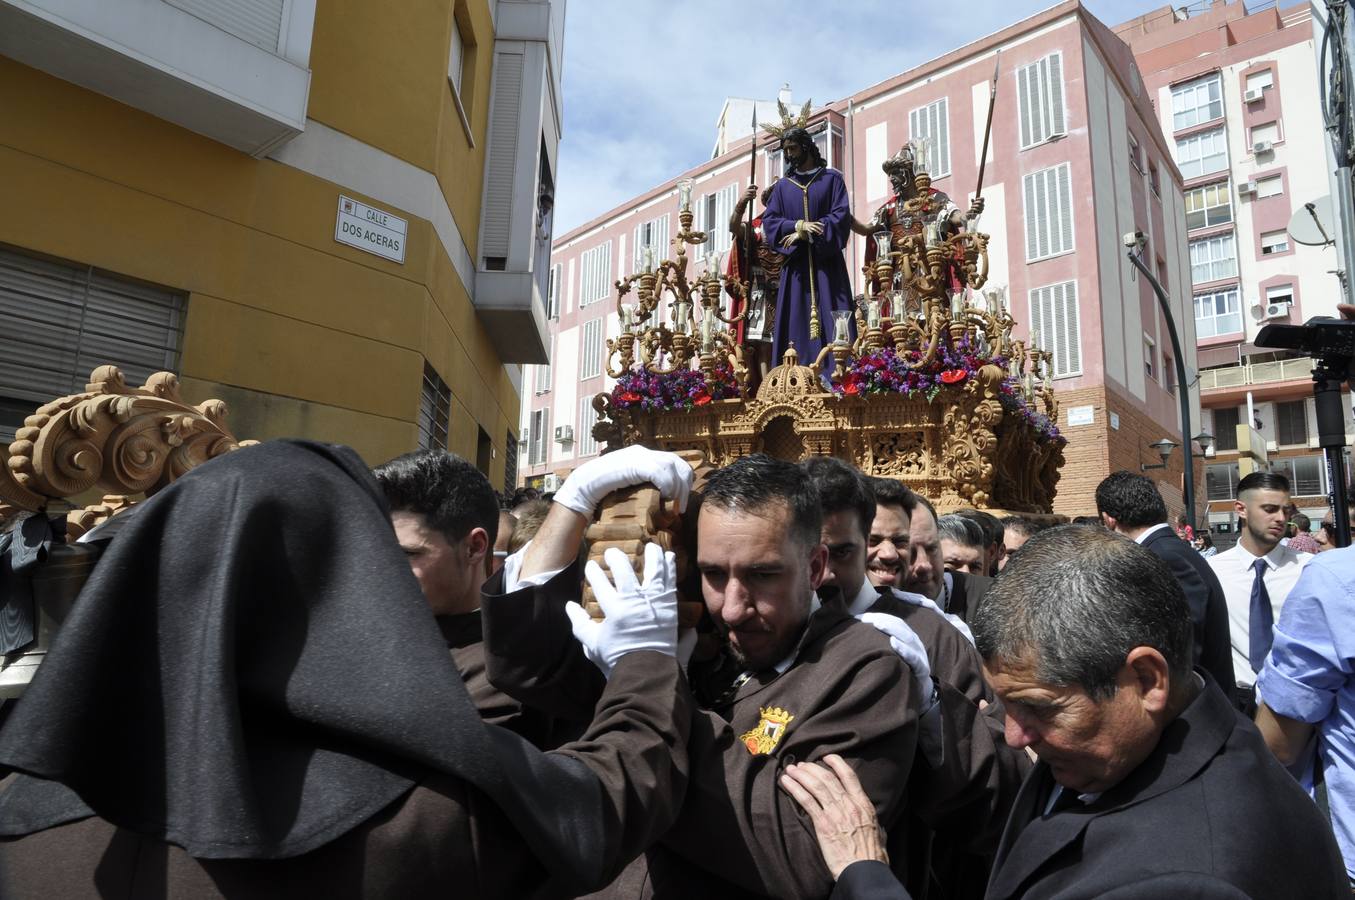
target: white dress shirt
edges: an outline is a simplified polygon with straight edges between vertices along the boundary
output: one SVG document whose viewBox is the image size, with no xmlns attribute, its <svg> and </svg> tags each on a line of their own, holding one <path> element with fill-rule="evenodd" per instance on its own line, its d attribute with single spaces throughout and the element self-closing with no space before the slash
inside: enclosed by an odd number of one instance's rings
<svg viewBox="0 0 1355 900">
<path fill-rule="evenodd" d="M 1133 539 L 1141 545 L 1151 536 L 1158 531 L 1164 529 L 1169 529 L 1171 526 L 1167 523 L 1162 523 L 1152 526 L 1146 529 Z"/>
<path fill-rule="evenodd" d="M 1252 567 L 1258 558 L 1245 549 L 1240 542 L 1233 547 L 1206 559 L 1218 578 L 1225 594 L 1229 621 L 1234 673 L 1239 682 L 1251 684 L 1256 680 L 1249 659 L 1249 634 L 1250 602 L 1255 573 Z M 1278 545 L 1263 558 L 1268 562 L 1264 582 L 1272 606 L 1274 622 L 1279 623 L 1282 606 L 1298 579 L 1302 568 L 1313 555 L 1295 551 L 1284 545 Z"/>
</svg>

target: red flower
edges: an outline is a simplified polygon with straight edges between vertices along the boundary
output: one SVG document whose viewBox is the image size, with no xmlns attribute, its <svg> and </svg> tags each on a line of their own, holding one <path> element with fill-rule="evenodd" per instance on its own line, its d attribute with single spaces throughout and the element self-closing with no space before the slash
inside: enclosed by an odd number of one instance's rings
<svg viewBox="0 0 1355 900">
<path fill-rule="evenodd" d="M 712 402 L 712 398 L 710 394 L 704 391 L 703 391 L 694 396 L 694 405 L 701 406 L 707 405 Z"/>
<path fill-rule="evenodd" d="M 857 395 L 861 392 L 860 384 L 855 381 L 848 381 L 843 388 L 843 393 L 851 395 Z"/>
<path fill-rule="evenodd" d="M 939 377 L 941 381 L 946 384 L 955 384 L 960 382 L 967 378 L 968 372 L 962 369 L 952 369 L 942 372 Z"/>
<path fill-rule="evenodd" d="M 642 399 L 641 395 L 633 391 L 626 391 L 621 394 L 619 399 L 625 403 L 639 403 Z"/>
</svg>

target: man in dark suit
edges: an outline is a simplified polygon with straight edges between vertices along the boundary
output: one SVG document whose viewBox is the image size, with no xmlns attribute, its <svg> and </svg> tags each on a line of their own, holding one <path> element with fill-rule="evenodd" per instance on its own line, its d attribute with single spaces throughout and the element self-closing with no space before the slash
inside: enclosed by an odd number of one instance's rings
<svg viewBox="0 0 1355 900">
<path fill-rule="evenodd" d="M 1044 531 L 1030 540 L 985 597 L 972 626 L 992 684 L 1007 709 L 1007 744 L 1032 749 L 1040 759 L 1022 788 L 1002 838 L 987 895 L 989 900 L 1062 896 L 1314 898 L 1349 897 L 1349 887 L 1330 825 L 1267 749 L 1254 725 L 1238 716 L 1208 674 L 1191 668 L 1191 621 L 1184 593 L 1166 565 L 1145 548 L 1099 527 L 1069 526 Z"/>
<path fill-rule="evenodd" d="M 969 622 L 983 595 L 993 583 L 993 579 L 979 575 L 970 575 L 957 571 L 947 571 L 943 564 L 935 509 L 927 499 L 917 494 L 917 505 L 911 514 L 909 528 L 908 559 L 901 564 L 898 587 L 904 591 L 920 594 L 936 603 L 945 612 L 954 614 Z"/>
<path fill-rule="evenodd" d="M 1190 608 L 1194 640 L 1193 663 L 1206 669 L 1230 698 L 1235 688 L 1226 600 L 1217 577 L 1203 557 L 1188 543 L 1180 539 L 1169 525 L 1166 506 L 1154 482 L 1145 476 L 1123 470 L 1111 474 L 1098 485 L 1096 495 L 1098 513 L 1106 527 L 1136 541 L 1165 562 L 1180 584 Z"/>
</svg>

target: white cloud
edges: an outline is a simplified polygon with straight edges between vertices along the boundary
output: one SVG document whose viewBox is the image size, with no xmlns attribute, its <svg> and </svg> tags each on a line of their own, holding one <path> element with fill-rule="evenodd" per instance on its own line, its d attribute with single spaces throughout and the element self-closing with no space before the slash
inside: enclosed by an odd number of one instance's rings
<svg viewBox="0 0 1355 900">
<path fill-rule="evenodd" d="M 715 139 L 715 121 L 727 96 L 774 98 L 782 83 L 790 83 L 797 104 L 811 97 L 817 106 L 846 96 L 998 30 L 1051 5 L 1047 0 L 972 0 L 952 14 L 944 8 L 886 0 L 847 3 L 798 0 L 774 3 L 727 0 L 692 0 L 679 6 L 662 0 L 571 0 L 567 10 L 564 71 L 564 134 L 561 142 L 556 207 L 557 236 L 707 159 Z M 1097 0 L 1086 5 L 1111 24 L 1161 5 L 1161 0 Z M 919 8 L 929 10 L 924 19 L 914 14 Z"/>
</svg>

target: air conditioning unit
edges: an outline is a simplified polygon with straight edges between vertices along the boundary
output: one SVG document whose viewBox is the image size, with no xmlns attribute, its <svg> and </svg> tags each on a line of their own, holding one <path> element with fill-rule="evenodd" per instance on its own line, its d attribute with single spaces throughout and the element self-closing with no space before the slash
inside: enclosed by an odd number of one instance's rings
<svg viewBox="0 0 1355 900">
<path fill-rule="evenodd" d="M 571 443 L 574 439 L 573 429 L 571 425 L 563 425 L 555 427 L 554 440 L 559 443 Z"/>
<path fill-rule="evenodd" d="M 542 491 L 548 493 L 556 492 L 561 488 L 562 480 L 559 475 L 552 473 L 543 476 Z"/>
<path fill-rule="evenodd" d="M 1250 103 L 1260 101 L 1263 97 L 1263 89 L 1258 88 L 1254 89 L 1248 90 L 1244 92 L 1244 101 Z"/>
<path fill-rule="evenodd" d="M 1289 312 L 1289 304 L 1285 303 L 1268 303 L 1265 309 L 1265 318 L 1274 318 L 1286 316 Z"/>
<path fill-rule="evenodd" d="M 1257 183 L 1254 181 L 1246 181 L 1239 184 L 1237 188 L 1239 195 L 1249 195 L 1257 193 Z"/>
<path fill-rule="evenodd" d="M 1273 151 L 1273 145 L 1271 141 L 1258 141 L 1253 146 L 1253 151 L 1255 155 L 1262 155 L 1270 153 Z"/>
</svg>

